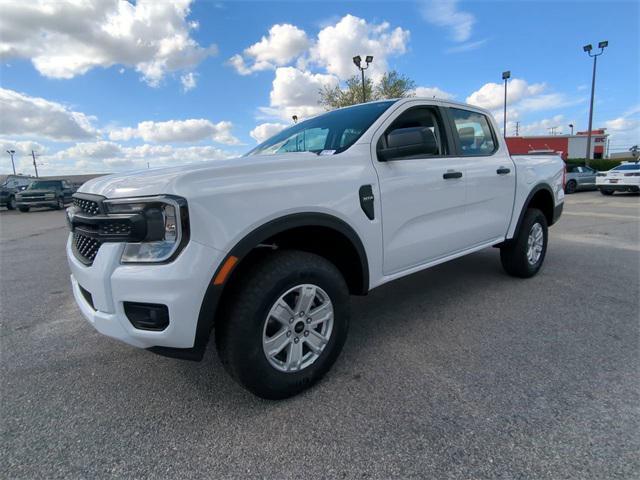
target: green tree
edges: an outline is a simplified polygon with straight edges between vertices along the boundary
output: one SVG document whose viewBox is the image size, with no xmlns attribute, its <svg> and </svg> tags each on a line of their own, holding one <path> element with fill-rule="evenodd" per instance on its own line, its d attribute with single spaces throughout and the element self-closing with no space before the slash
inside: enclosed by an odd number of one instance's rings
<svg viewBox="0 0 640 480">
<path fill-rule="evenodd" d="M 391 71 L 385 73 L 379 82 L 375 87 L 375 95 L 376 99 L 390 99 L 410 97 L 415 96 L 414 92 L 415 88 L 415 82 L 406 76 L 398 73 L 397 71 Z"/>
<path fill-rule="evenodd" d="M 384 74 L 378 83 L 374 84 L 370 77 L 365 79 L 365 92 L 367 101 L 384 99 L 401 98 L 414 96 L 415 82 L 407 77 L 395 71 L 391 71 Z M 320 90 L 320 98 L 319 103 L 329 110 L 362 103 L 362 84 L 360 76 L 356 75 L 346 80 L 344 88 L 341 88 L 339 84 L 334 87 L 325 87 Z"/>
</svg>

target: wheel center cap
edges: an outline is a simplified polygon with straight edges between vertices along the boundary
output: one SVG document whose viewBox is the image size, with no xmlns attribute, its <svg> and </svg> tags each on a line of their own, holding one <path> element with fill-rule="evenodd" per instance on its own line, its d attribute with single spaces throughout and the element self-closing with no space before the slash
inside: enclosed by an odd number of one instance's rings
<svg viewBox="0 0 640 480">
<path fill-rule="evenodd" d="M 294 329 L 295 333 L 299 334 L 302 333 L 305 327 L 305 325 L 303 321 L 300 321 L 295 324 Z"/>
</svg>

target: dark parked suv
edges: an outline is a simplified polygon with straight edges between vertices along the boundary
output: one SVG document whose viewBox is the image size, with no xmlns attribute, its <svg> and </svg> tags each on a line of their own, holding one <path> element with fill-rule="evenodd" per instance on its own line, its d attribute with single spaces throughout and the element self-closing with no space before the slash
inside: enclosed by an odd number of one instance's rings
<svg viewBox="0 0 640 480">
<path fill-rule="evenodd" d="M 72 201 L 73 188 L 70 183 L 65 180 L 35 180 L 25 190 L 16 194 L 16 206 L 22 212 L 28 212 L 31 207 L 49 207 L 57 209 L 63 209 L 67 203 Z"/>
</svg>

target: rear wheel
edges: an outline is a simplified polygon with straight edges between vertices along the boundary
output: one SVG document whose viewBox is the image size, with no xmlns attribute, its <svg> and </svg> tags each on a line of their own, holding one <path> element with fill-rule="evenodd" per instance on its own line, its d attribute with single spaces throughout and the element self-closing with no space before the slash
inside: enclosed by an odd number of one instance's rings
<svg viewBox="0 0 640 480">
<path fill-rule="evenodd" d="M 548 237 L 548 229 L 546 217 L 540 210 L 532 208 L 526 211 L 523 221 L 516 237 L 503 245 L 500 250 L 502 266 L 507 273 L 513 276 L 524 278 L 528 278 L 534 276 L 540 269 L 543 263 L 546 253 Z"/>
<path fill-rule="evenodd" d="M 20 212 L 27 213 L 25 212 L 29 212 L 30 207 L 26 207 L 20 206 L 22 207 L 18 207 Z"/>
<path fill-rule="evenodd" d="M 609 196 L 614 194 L 614 192 L 613 190 L 605 189 L 601 189 L 600 191 L 602 195 Z"/>
<path fill-rule="evenodd" d="M 349 319 L 349 294 L 344 278 L 332 263 L 317 255 L 298 251 L 281 251 L 270 255 L 241 276 L 225 304 L 220 321 L 216 327 L 216 343 L 221 360 L 227 370 L 241 385 L 262 398 L 281 399 L 297 394 L 314 384 L 329 370 L 339 355 L 346 338 Z"/>
<path fill-rule="evenodd" d="M 575 180 L 571 180 L 566 184 L 565 188 L 565 192 L 566 194 L 570 194 L 575 193 L 575 192 L 577 189 L 577 183 Z"/>
</svg>

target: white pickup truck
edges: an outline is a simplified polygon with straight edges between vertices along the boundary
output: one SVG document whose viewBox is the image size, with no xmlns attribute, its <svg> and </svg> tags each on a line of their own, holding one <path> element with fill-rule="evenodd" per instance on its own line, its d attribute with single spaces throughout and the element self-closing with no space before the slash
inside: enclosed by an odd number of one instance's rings
<svg viewBox="0 0 640 480">
<path fill-rule="evenodd" d="M 240 158 L 102 177 L 87 182 L 74 196 L 74 205 L 67 210 L 71 232 L 67 246 L 73 293 L 83 315 L 100 332 L 134 346 L 171 357 L 201 360 L 212 330 L 223 365 L 239 383 L 258 396 L 275 399 L 293 395 L 312 385 L 330 369 L 345 342 L 349 320 L 349 294 L 362 295 L 385 283 L 487 247 L 498 247 L 505 272 L 518 277 L 531 277 L 541 269 L 547 247 L 547 228 L 558 220 L 563 206 L 564 163 L 558 156 L 510 156 L 493 118 L 486 110 L 451 102 L 413 98 L 369 103 L 329 112 L 289 127 Z"/>
</svg>

